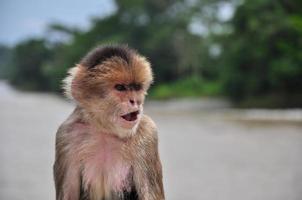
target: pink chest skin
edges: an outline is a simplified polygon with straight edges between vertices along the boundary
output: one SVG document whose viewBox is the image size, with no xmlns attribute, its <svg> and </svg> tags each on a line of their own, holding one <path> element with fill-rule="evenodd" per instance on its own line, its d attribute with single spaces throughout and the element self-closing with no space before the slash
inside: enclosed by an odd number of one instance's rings
<svg viewBox="0 0 302 200">
<path fill-rule="evenodd" d="M 97 190 L 105 195 L 111 192 L 122 192 L 125 190 L 130 191 L 131 170 L 131 166 L 123 156 L 123 148 L 126 143 L 125 141 L 111 134 L 102 133 L 91 130 L 88 125 L 81 124 L 77 124 L 75 129 L 77 133 L 75 135 L 76 140 L 77 140 L 75 148 L 77 149 L 76 153 L 82 161 L 82 178 L 85 188 L 92 190 Z"/>
</svg>

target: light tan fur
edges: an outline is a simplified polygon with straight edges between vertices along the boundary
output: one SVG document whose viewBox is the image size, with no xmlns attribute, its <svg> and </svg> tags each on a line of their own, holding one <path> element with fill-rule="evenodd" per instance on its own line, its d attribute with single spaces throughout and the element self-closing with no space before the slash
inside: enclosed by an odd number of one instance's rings
<svg viewBox="0 0 302 200">
<path fill-rule="evenodd" d="M 133 51 L 129 51 L 129 61 L 117 56 L 113 56 L 90 68 L 81 62 L 69 71 L 69 75 L 64 81 L 65 94 L 76 102 L 77 106 L 75 110 L 71 115 L 59 128 L 56 139 L 56 158 L 54 166 L 54 172 L 57 200 L 97 200 L 124 199 L 123 192 L 130 192 L 134 186 L 140 200 L 164 200 L 164 194 L 162 180 L 162 169 L 158 151 L 158 141 L 156 127 L 153 121 L 147 116 L 143 114 L 143 103 L 149 87 L 153 80 L 151 66 L 146 59 Z M 138 91 L 130 91 L 121 92 L 115 90 L 116 84 L 130 84 L 139 83 L 143 87 Z M 133 122 L 123 121 L 121 116 L 139 110 L 138 118 Z M 129 103 L 129 100 L 134 100 L 134 104 Z"/>
</svg>

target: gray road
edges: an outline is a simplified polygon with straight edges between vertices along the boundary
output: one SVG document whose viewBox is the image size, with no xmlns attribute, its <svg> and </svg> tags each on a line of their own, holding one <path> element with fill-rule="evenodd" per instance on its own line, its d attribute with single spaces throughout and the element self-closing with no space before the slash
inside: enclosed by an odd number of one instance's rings
<svg viewBox="0 0 302 200">
<path fill-rule="evenodd" d="M 184 101 L 180 102 L 160 103 L 155 102 L 147 104 L 146 112 L 155 120 L 158 125 L 160 134 L 160 148 L 164 171 L 164 181 L 167 200 L 302 200 L 302 121 L 297 120 L 293 122 L 281 120 L 246 120 L 243 116 L 244 111 L 235 111 L 229 110 L 220 102 L 211 101 L 203 103 Z M 0 82 L 0 184 L 0 200 L 54 200 L 54 190 L 52 178 L 52 165 L 54 157 L 54 140 L 56 129 L 72 110 L 73 105 L 55 96 L 47 94 L 25 93 L 17 92 Z M 278 111 L 278 115 L 283 116 L 282 111 Z"/>
</svg>

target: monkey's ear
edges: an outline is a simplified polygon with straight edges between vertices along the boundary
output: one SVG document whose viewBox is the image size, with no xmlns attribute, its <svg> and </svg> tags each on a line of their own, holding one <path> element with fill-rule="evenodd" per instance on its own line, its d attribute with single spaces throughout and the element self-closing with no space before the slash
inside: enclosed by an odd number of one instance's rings
<svg viewBox="0 0 302 200">
<path fill-rule="evenodd" d="M 62 83 L 62 87 L 64 94 L 67 98 L 72 100 L 74 99 L 72 95 L 72 83 L 75 76 L 79 70 L 80 65 L 78 65 L 74 67 L 69 69 L 67 77 L 64 79 L 63 79 Z"/>
<path fill-rule="evenodd" d="M 100 46 L 92 50 L 84 57 L 82 59 L 80 62 L 81 65 L 86 67 L 89 68 L 89 69 L 101 64 L 105 61 L 113 57 L 118 57 L 122 59 L 127 63 L 129 64 L 130 63 L 131 55 L 133 55 L 135 51 L 131 49 L 125 45 L 112 45 L 110 46 Z"/>
</svg>

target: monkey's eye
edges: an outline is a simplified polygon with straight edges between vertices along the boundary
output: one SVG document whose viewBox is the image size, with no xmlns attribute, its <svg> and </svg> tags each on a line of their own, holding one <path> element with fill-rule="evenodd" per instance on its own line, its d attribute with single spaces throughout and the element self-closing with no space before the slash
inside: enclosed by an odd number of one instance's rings
<svg viewBox="0 0 302 200">
<path fill-rule="evenodd" d="M 114 88 L 119 91 L 126 91 L 127 89 L 125 85 L 121 84 L 116 84 Z"/>
<path fill-rule="evenodd" d="M 134 84 L 133 87 L 134 90 L 137 91 L 141 90 L 142 86 L 139 84 Z"/>
</svg>

